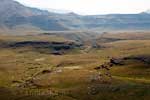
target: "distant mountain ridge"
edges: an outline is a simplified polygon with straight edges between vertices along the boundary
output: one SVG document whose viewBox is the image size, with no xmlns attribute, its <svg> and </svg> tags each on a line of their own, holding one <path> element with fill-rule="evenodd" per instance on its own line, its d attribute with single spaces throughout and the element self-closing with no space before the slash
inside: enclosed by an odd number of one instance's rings
<svg viewBox="0 0 150 100">
<path fill-rule="evenodd" d="M 3 28 L 5 28 L 9 30 L 14 29 L 18 30 L 18 27 L 26 28 L 29 30 L 34 28 L 39 30 L 54 31 L 74 30 L 100 30 L 104 31 L 111 30 L 149 30 L 150 28 L 150 14 L 141 13 L 139 14 L 118 14 L 98 15 L 93 15 L 83 16 L 73 13 L 60 14 L 58 13 L 50 12 L 46 10 L 42 10 L 35 8 L 27 7 L 23 5 L 18 2 L 11 0 L 1 0 L 0 7 L 0 29 Z M 149 13 L 149 11 L 146 12 Z"/>
</svg>

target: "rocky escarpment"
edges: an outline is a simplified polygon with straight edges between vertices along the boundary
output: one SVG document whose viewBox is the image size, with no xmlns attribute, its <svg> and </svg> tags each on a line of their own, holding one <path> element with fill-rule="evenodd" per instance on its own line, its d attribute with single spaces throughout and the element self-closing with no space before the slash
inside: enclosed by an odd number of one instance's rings
<svg viewBox="0 0 150 100">
<path fill-rule="evenodd" d="M 101 65 L 94 68 L 96 70 L 103 69 L 110 70 L 111 67 L 118 65 L 118 66 L 122 66 L 127 64 L 127 61 L 133 61 L 131 62 L 138 61 L 140 63 L 141 62 L 148 65 L 150 64 L 150 56 L 140 55 L 136 56 L 132 56 L 120 58 L 112 58 L 107 62 Z M 130 64 L 129 62 L 128 64 Z"/>
<path fill-rule="evenodd" d="M 39 53 L 48 53 L 56 55 L 60 55 L 64 54 L 70 50 L 74 50 L 73 49 L 82 47 L 82 45 L 80 44 L 78 44 L 74 42 L 69 41 L 63 42 L 56 42 L 40 41 L 23 41 L 19 42 L 13 42 L 9 43 L 2 47 L 13 49 L 18 50 L 20 49 L 21 51 L 19 52 L 25 52 L 29 50 L 41 52 Z"/>
</svg>

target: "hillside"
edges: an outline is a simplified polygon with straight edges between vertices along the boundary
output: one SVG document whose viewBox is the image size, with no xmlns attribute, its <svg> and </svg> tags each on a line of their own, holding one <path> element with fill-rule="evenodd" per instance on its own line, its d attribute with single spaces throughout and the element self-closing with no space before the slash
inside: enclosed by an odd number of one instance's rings
<svg viewBox="0 0 150 100">
<path fill-rule="evenodd" d="M 149 100 L 150 96 L 150 69 L 149 65 L 150 57 L 150 38 L 149 33 L 127 33 L 109 33 L 91 38 L 97 46 L 90 46 L 94 43 L 86 40 L 89 33 L 71 32 L 54 32 L 52 33 L 47 33 L 35 35 L 27 35 L 19 36 L 1 35 L 0 38 L 0 97 L 3 100 L 69 100 L 98 100 L 102 99 L 107 100 L 118 100 L 119 97 L 122 100 Z M 78 37 L 79 37 L 82 36 L 80 40 L 85 42 L 78 41 Z M 74 34 L 69 37 L 68 34 Z"/>
<path fill-rule="evenodd" d="M 61 10 L 49 9 L 49 11 L 36 8 L 28 7 L 14 0 L 0 0 L 0 100 L 119 100 L 150 100 L 150 10 L 136 14 L 118 14 L 96 15 L 79 15 L 75 13 Z"/>
</svg>

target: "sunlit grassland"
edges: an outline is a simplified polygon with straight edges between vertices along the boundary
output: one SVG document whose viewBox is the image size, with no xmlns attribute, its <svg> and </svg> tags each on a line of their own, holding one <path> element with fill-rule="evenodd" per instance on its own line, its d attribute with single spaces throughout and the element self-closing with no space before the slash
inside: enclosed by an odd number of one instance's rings
<svg viewBox="0 0 150 100">
<path fill-rule="evenodd" d="M 63 55 L 56 55 L 41 53 L 28 48 L 15 49 L 7 48 L 0 48 L 0 87 L 4 87 L 0 91 L 2 91 L 0 96 L 6 99 L 3 100 L 10 100 L 17 99 L 23 97 L 19 100 L 118 100 L 118 98 L 121 100 L 150 100 L 150 70 L 149 66 L 141 62 L 136 61 L 126 62 L 126 65 L 120 66 L 116 66 L 112 67 L 110 71 L 114 79 L 109 83 L 104 84 L 104 83 L 95 82 L 91 82 L 90 77 L 98 73 L 94 68 L 104 63 L 109 61 L 111 57 L 119 58 L 137 55 L 150 55 L 150 40 L 122 40 L 117 42 L 105 43 L 100 44 L 106 47 L 102 48 L 93 49 L 87 53 L 83 53 L 79 48 L 75 50 Z M 39 87 L 33 88 L 33 92 L 39 90 L 46 91 L 50 89 L 64 93 L 64 95 L 56 96 L 45 95 L 43 96 L 39 95 L 33 96 L 24 96 L 24 94 L 17 96 L 12 95 L 9 91 L 10 90 L 15 92 L 15 89 L 21 91 L 22 88 L 16 87 L 13 81 L 17 81 L 22 82 L 43 71 L 44 70 L 60 70 L 60 72 L 53 73 L 49 73 L 38 75 L 33 79 Z M 7 41 L 34 41 L 38 40 L 45 41 L 65 41 L 67 40 L 57 37 L 51 39 L 50 37 L 42 37 L 34 38 L 31 36 L 23 37 L 19 37 L 13 38 L 5 36 L 0 38 L 0 40 Z M 96 94 L 90 94 L 90 87 L 96 88 Z M 19 51 L 26 50 L 28 52 L 17 52 Z M 25 88 L 31 90 L 30 86 Z"/>
</svg>

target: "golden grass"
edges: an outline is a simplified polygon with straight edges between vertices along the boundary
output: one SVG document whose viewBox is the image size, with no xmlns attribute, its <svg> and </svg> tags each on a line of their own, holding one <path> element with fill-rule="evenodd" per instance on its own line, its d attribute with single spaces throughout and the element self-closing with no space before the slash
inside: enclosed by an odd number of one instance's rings
<svg viewBox="0 0 150 100">
<path fill-rule="evenodd" d="M 93 83 L 90 80 L 91 75 L 98 73 L 94 69 L 95 67 L 100 65 L 106 62 L 108 62 L 111 57 L 125 57 L 135 55 L 150 55 L 150 40 L 124 40 L 122 41 L 118 41 L 116 42 L 101 44 L 107 47 L 106 48 L 100 49 L 94 49 L 87 53 L 82 53 L 79 48 L 79 53 L 74 53 L 74 52 L 63 55 L 57 56 L 49 54 L 44 54 L 37 52 L 31 50 L 30 52 L 24 52 L 20 53 L 16 50 L 9 49 L 3 48 L 0 49 L 0 87 L 8 87 L 12 88 L 12 81 L 20 81 L 25 80 L 31 77 L 37 73 L 42 71 L 46 69 L 50 70 L 52 69 L 56 70 L 61 68 L 62 72 L 54 73 L 43 74 L 35 77 L 36 84 L 42 85 L 41 89 L 52 89 L 65 92 L 66 91 L 71 91 L 64 96 L 56 97 L 52 98 L 51 100 L 88 100 L 86 99 L 93 100 L 98 100 L 102 99 L 107 100 L 116 100 L 119 98 L 124 98 L 120 100 L 125 100 L 126 96 L 129 96 L 127 100 L 147 100 L 150 98 L 149 91 L 145 84 L 150 82 L 149 80 L 150 78 L 147 73 L 149 69 L 145 67 L 144 69 L 139 68 L 139 65 L 146 66 L 138 62 L 129 65 L 121 66 L 116 66 L 110 70 L 115 79 L 113 80 L 111 84 L 107 84 Z M 7 41 L 28 41 L 30 40 L 35 41 L 39 40 L 44 41 L 65 41 L 67 40 L 59 37 L 53 37 L 27 36 L 0 36 L 0 40 Z M 98 94 L 94 95 L 88 94 L 89 90 L 88 87 L 92 86 L 96 86 L 100 84 L 100 89 Z M 79 66 L 82 68 L 76 69 L 70 69 L 74 66 Z M 46 100 L 48 98 L 44 97 L 42 100 Z M 37 59 L 44 59 L 38 61 Z M 116 88 L 119 89 L 114 92 Z M 70 68 L 64 68 L 66 67 L 71 67 Z M 39 89 L 38 87 L 34 90 Z M 137 87 L 140 86 L 141 88 Z M 145 96 L 140 96 L 143 95 Z"/>
</svg>

